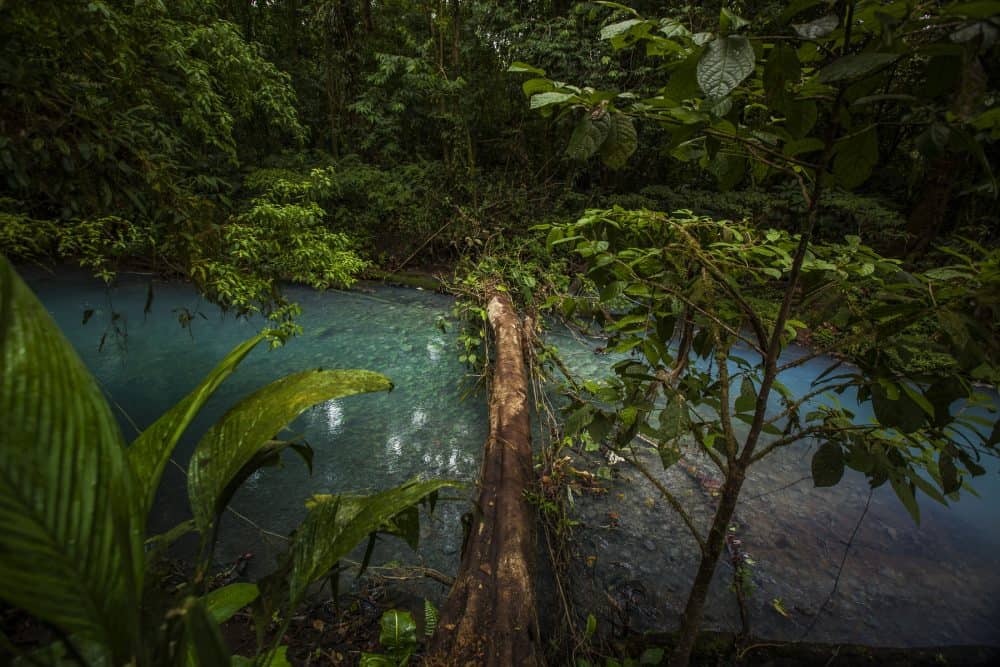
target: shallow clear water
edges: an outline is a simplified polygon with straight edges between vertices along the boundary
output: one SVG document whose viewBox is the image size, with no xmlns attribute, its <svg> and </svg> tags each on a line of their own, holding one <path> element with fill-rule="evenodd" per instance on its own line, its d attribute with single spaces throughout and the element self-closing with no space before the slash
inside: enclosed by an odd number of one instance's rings
<svg viewBox="0 0 1000 667">
<path fill-rule="evenodd" d="M 291 287 L 287 294 L 301 305 L 303 333 L 276 351 L 260 345 L 214 395 L 176 450 L 175 459 L 185 467 L 197 438 L 241 397 L 286 374 L 310 368 L 362 368 L 384 373 L 396 384 L 393 392 L 355 396 L 327 402 L 307 411 L 289 427 L 288 433 L 302 435 L 315 450 L 313 475 L 295 455 L 285 455 L 283 467 L 258 471 L 237 494 L 231 506 L 265 530 L 285 536 L 305 514 L 304 501 L 315 493 L 380 490 L 417 476 L 473 480 L 486 434 L 486 408 L 480 396 L 463 400 L 463 366 L 457 362 L 454 334 L 443 334 L 436 324 L 439 316 L 449 314 L 451 299 L 423 291 L 375 287 L 360 291 L 323 293 Z M 200 300 L 190 285 L 154 282 L 151 312 L 143 316 L 149 279 L 124 275 L 114 291 L 80 274 L 34 275 L 28 281 L 116 405 L 126 440 L 148 425 L 183 396 L 238 343 L 253 336 L 264 326 L 261 318 L 237 319 Z M 441 503 L 433 516 L 423 521 L 422 550 L 416 555 L 396 543 L 376 556 L 381 560 L 398 559 L 448 570 L 456 569 L 461 533 L 458 515 L 468 509 L 464 503 Z M 272 554 L 283 545 L 246 521 L 226 515 L 216 559 L 223 564 L 250 550 L 256 572 L 266 571 Z M 175 466 L 169 466 L 151 521 L 151 531 L 165 530 L 188 516 L 184 477 Z M 101 338 L 112 322 L 113 312 L 127 335 L 108 334 L 100 350 Z M 196 314 L 189 331 L 180 327 L 176 316 L 184 309 Z M 86 310 L 95 311 L 86 325 L 80 326 Z"/>
<path fill-rule="evenodd" d="M 303 501 L 313 493 L 380 489 L 418 475 L 473 480 L 487 429 L 485 401 L 474 396 L 462 401 L 464 367 L 456 361 L 454 335 L 442 334 L 435 324 L 451 307 L 450 298 L 426 292 L 381 287 L 350 293 L 290 289 L 291 296 L 302 305 L 304 334 L 277 351 L 256 350 L 207 406 L 176 453 L 184 465 L 197 437 L 236 400 L 284 374 L 308 368 L 365 368 L 385 373 L 397 384 L 393 393 L 350 397 L 312 408 L 291 426 L 316 449 L 314 475 L 291 456 L 283 468 L 263 470 L 238 493 L 232 505 L 261 528 L 285 535 L 304 514 Z M 988 460 L 988 475 L 973 482 L 982 498 L 967 497 L 947 509 L 923 497 L 921 525 L 916 527 L 887 485 L 877 490 L 845 563 L 839 587 L 807 638 L 816 641 L 850 641 L 885 645 L 1000 644 L 1000 471 L 995 460 Z M 148 279 L 126 276 L 113 292 L 78 273 L 33 274 L 28 280 L 122 413 L 123 430 L 129 440 L 135 433 L 130 421 L 144 428 L 189 391 L 234 345 L 258 332 L 262 322 L 223 317 L 185 285 L 155 283 L 151 313 L 143 316 Z M 754 590 L 749 601 L 754 633 L 791 640 L 801 637 L 831 590 L 846 542 L 864 508 L 869 488 L 861 475 L 848 473 L 838 486 L 816 490 L 809 479 L 810 445 L 777 452 L 751 471 L 736 518 L 737 533 L 754 561 Z M 602 632 L 675 628 L 696 563 L 696 544 L 643 476 L 618 464 L 606 493 L 577 495 L 573 513 L 582 523 L 575 534 L 571 589 L 580 613 L 595 612 Z M 453 572 L 457 566 L 462 503 L 446 503 L 422 527 L 422 547 L 417 555 L 393 544 L 376 553 L 376 562 L 395 558 Z M 712 466 L 692 452 L 683 463 L 659 474 L 706 527 L 715 501 L 695 479 Z M 247 522 L 226 517 L 217 560 L 227 562 L 252 549 L 259 572 L 266 571 L 270 554 L 282 545 Z M 732 568 L 722 563 L 714 584 L 706 617 L 709 627 L 738 629 L 738 614 L 730 587 Z M 165 529 L 188 515 L 182 476 L 170 468 L 153 516 L 154 529 Z M 553 336 L 569 365 L 586 376 L 601 377 L 612 363 L 570 337 Z M 817 360 L 784 379 L 793 392 L 802 391 L 829 362 Z M 102 351 L 97 348 L 114 312 L 120 313 L 127 337 L 108 336 Z M 184 308 L 197 314 L 190 332 L 177 326 L 177 313 Z M 777 597 L 790 617 L 780 616 L 771 604 Z M 84 327 L 80 321 L 88 308 L 96 312 Z M 648 466 L 657 471 L 660 464 L 650 456 Z"/>
<path fill-rule="evenodd" d="M 946 508 L 920 493 L 921 523 L 916 526 L 887 483 L 875 491 L 846 560 L 837 590 L 813 626 L 815 615 L 831 592 L 848 541 L 865 509 L 869 488 L 864 476 L 850 470 L 836 487 L 814 488 L 809 467 L 814 445 L 805 443 L 776 452 L 750 470 L 735 519 L 736 533 L 753 561 L 753 589 L 748 601 L 752 631 L 759 636 L 791 640 L 807 635 L 807 640 L 904 646 L 1000 643 L 1000 467 L 995 457 L 983 457 L 988 474 L 970 481 L 981 497 L 966 494 Z M 578 607 L 598 611 L 599 625 L 605 630 L 668 630 L 677 626 L 697 564 L 697 544 L 650 482 L 625 464 L 617 464 L 606 493 L 578 495 L 573 511 L 580 522 L 572 572 Z M 664 472 L 657 456 L 646 455 L 645 464 L 678 498 L 706 534 L 716 500 L 699 478 L 721 478 L 711 462 L 690 450 L 679 464 Z M 716 572 L 706 614 L 706 626 L 733 631 L 740 629 L 738 609 L 731 587 L 733 567 L 723 561 Z M 556 337 L 565 363 L 584 376 L 603 377 L 616 359 L 596 354 L 580 340 L 569 336 Z M 781 376 L 794 395 L 801 395 L 832 360 L 819 358 Z M 839 399 L 864 422 L 872 413 L 847 394 Z M 778 614 L 772 603 L 777 597 L 789 617 Z M 789 359 L 804 352 L 792 348 Z"/>
</svg>

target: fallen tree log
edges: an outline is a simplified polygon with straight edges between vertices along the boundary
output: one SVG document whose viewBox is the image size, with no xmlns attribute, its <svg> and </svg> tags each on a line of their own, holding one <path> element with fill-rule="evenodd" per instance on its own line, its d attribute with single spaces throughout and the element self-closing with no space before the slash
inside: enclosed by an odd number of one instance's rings
<svg viewBox="0 0 1000 667">
<path fill-rule="evenodd" d="M 541 664 L 535 594 L 532 580 L 536 518 L 524 494 L 533 480 L 528 376 L 525 364 L 523 326 L 507 293 L 493 290 L 488 296 L 487 315 L 496 346 L 489 401 L 489 427 L 480 474 L 478 503 L 455 582 L 440 613 L 436 631 L 430 643 L 427 664 L 521 666 Z"/>
</svg>

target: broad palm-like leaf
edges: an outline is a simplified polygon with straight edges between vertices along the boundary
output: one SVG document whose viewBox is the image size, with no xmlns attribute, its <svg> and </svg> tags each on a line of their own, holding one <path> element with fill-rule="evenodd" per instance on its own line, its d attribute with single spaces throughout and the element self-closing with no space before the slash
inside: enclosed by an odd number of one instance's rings
<svg viewBox="0 0 1000 667">
<path fill-rule="evenodd" d="M 308 407 L 324 401 L 360 393 L 390 390 L 393 384 L 383 375 L 365 370 L 312 370 L 291 375 L 271 383 L 240 402 L 206 433 L 197 446 L 190 462 L 188 474 L 188 490 L 191 507 L 199 530 L 207 531 L 217 514 L 222 511 L 232 491 L 232 483 L 274 435 Z"/>
<path fill-rule="evenodd" d="M 214 638 L 217 633 L 217 627 L 231 618 L 241 609 L 253 602 L 259 595 L 259 588 L 253 583 L 233 583 L 210 592 L 198 600 L 191 599 L 187 602 L 192 609 L 196 602 L 201 609 L 196 625 L 200 630 L 203 646 L 199 646 L 194 643 L 198 636 L 190 631 L 190 619 L 185 619 L 186 667 L 210 663 L 212 656 L 217 654 Z M 228 651 L 224 651 L 223 665 L 229 662 Z"/>
<path fill-rule="evenodd" d="M 111 647 L 119 664 L 138 644 L 138 595 L 142 588 L 143 556 L 135 481 L 128 464 L 120 430 L 97 385 L 51 318 L 4 258 L 0 257 L 0 416 L 0 577 L 0 597 L 69 632 Z"/>
<path fill-rule="evenodd" d="M 205 608 L 211 618 L 217 623 L 225 623 L 241 609 L 253 602 L 259 596 L 259 590 L 256 584 L 236 582 L 212 591 L 202 598 Z"/>
<path fill-rule="evenodd" d="M 139 435 L 129 448 L 128 459 L 136 476 L 143 505 L 142 518 L 146 517 L 151 507 L 165 467 L 179 439 L 200 410 L 225 379 L 233 373 L 237 367 L 265 336 L 260 335 L 242 343 L 231 351 L 213 371 L 189 394 Z"/>
<path fill-rule="evenodd" d="M 189 667 L 225 667 L 231 664 L 231 654 L 222 637 L 218 624 L 206 608 L 204 600 L 191 597 L 186 599 L 180 610 L 183 615 L 183 640 L 188 650 L 186 656 Z"/>
<path fill-rule="evenodd" d="M 316 495 L 308 504 L 311 511 L 296 531 L 291 551 L 293 566 L 290 583 L 290 602 L 294 605 L 299 603 L 310 585 L 321 578 L 368 535 L 385 529 L 396 534 L 399 528 L 391 523 L 392 519 L 443 488 L 459 486 L 454 482 L 439 480 L 418 481 L 414 480 L 392 489 L 369 496 L 348 496 Z"/>
</svg>

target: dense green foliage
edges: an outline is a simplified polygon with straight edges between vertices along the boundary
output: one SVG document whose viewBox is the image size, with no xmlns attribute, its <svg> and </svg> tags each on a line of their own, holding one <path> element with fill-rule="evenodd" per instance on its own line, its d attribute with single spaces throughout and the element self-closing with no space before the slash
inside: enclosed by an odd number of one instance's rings
<svg viewBox="0 0 1000 667">
<path fill-rule="evenodd" d="M 738 2 L 726 16 L 753 15 L 755 20 L 718 19 L 718 7 L 633 3 L 637 14 L 614 3 L 533 2 L 316 0 L 176 2 L 107 0 L 91 3 L 9 1 L 0 6 L 3 53 L 0 63 L 0 243 L 6 255 L 26 259 L 70 258 L 110 279 L 117 267 L 146 266 L 192 279 L 215 299 L 240 309 L 272 307 L 274 279 L 343 285 L 364 270 L 364 258 L 392 269 L 418 251 L 424 263 L 482 251 L 492 239 L 525 230 L 525 218 L 550 213 L 569 218 L 589 206 L 646 193 L 658 207 L 693 209 L 790 227 L 803 209 L 780 176 L 781 165 L 746 162 L 769 151 L 809 164 L 824 126 L 814 118 L 838 73 L 817 76 L 844 30 L 828 2 L 801 4 L 797 15 L 774 2 Z M 990 217 L 996 153 L 995 30 L 990 3 L 957 3 L 928 31 L 913 29 L 920 13 L 900 2 L 859 4 L 851 54 L 873 68 L 845 90 L 844 109 L 856 134 L 836 147 L 838 182 L 875 173 L 860 199 L 835 189 L 827 194 L 822 233 L 834 238 L 845 227 L 878 249 L 922 255 L 948 230 L 988 245 L 996 240 Z M 256 169 L 285 168 L 305 181 L 316 168 L 330 176 L 322 192 L 274 195 Z M 272 230 L 293 220 L 317 255 L 285 263 L 270 258 L 269 246 L 293 240 Z M 729 79 L 709 69 L 724 47 L 748 60 Z M 291 199 L 315 201 L 323 211 L 260 209 L 260 198 L 288 205 Z M 233 262 L 229 256 L 236 244 L 260 262 Z M 764 43 L 754 34 L 787 34 L 783 41 Z M 317 235 L 318 225 L 357 240 Z M 268 230 L 261 238 L 247 230 L 259 223 Z M 567 109 L 543 118 L 531 110 Z M 599 151 L 605 167 L 585 160 Z M 712 131 L 700 138 L 691 133 L 706 125 Z M 737 86 L 753 69 L 752 86 Z M 710 190 L 735 190 L 735 200 Z M 246 290 L 232 274 L 248 276 Z M 532 104 L 517 100 L 522 87 Z"/>
<path fill-rule="evenodd" d="M 900 500 L 918 521 L 917 490 L 941 502 L 961 488 L 963 475 L 983 474 L 980 453 L 998 444 L 994 423 L 966 422 L 952 411 L 955 401 L 976 402 L 967 379 L 997 377 L 996 298 L 976 299 L 992 292 L 994 252 L 978 246 L 979 262 L 959 253 L 965 267 L 941 267 L 922 275 L 908 272 L 839 230 L 825 231 L 839 243 L 822 242 L 824 195 L 835 188 L 854 190 L 867 183 L 884 156 L 903 146 L 915 157 L 955 169 L 952 151 L 972 154 L 985 180 L 974 188 L 996 197 L 998 187 L 984 147 L 995 138 L 999 111 L 989 90 L 981 58 L 996 52 L 995 3 L 954 3 L 929 9 L 908 2 L 795 2 L 759 37 L 750 23 L 723 6 L 714 30 L 695 33 L 674 18 L 646 19 L 632 9 L 609 2 L 627 17 L 602 29 L 601 36 L 619 50 L 644 45 L 647 54 L 661 58 L 665 85 L 652 96 L 575 86 L 545 78 L 545 72 L 519 62 L 509 69 L 537 76 L 523 85 L 531 107 L 547 112 L 582 110 L 566 151 L 580 160 L 598 155 L 607 166 L 620 168 L 637 147 L 628 112 L 655 122 L 671 132 L 670 154 L 678 160 L 698 163 L 726 191 L 746 180 L 797 185 L 803 211 L 791 226 L 795 234 L 674 213 L 674 217 L 642 211 L 592 211 L 574 224 L 550 228 L 549 245 L 568 244 L 583 258 L 603 302 L 626 313 L 618 318 L 602 310 L 614 349 L 642 354 L 615 367 L 617 377 L 604 385 L 573 385 L 581 406 L 567 420 L 571 430 L 589 426 L 592 439 L 631 451 L 637 434 L 656 446 L 665 469 L 679 461 L 685 444 L 705 453 L 725 478 L 710 526 L 699 528 L 667 487 L 657 487 L 699 544 L 702 558 L 689 592 L 671 664 L 688 664 L 713 578 L 749 467 L 770 453 L 808 438 L 820 444 L 811 462 L 814 484 L 827 487 L 840 481 L 846 465 L 866 474 L 873 489 L 888 480 Z M 782 350 L 810 325 L 835 327 L 835 352 L 849 353 L 858 370 L 838 370 L 839 361 L 816 379 L 807 395 L 792 395 L 781 382 L 782 373 L 803 361 L 783 361 Z M 902 241 L 913 259 L 935 236 L 952 188 L 928 182 Z M 871 424 L 856 424 L 852 412 L 834 403 L 810 405 L 809 399 L 853 388 L 860 403 L 872 402 L 875 418 Z M 916 332 L 926 322 L 939 332 L 923 339 L 942 345 L 942 364 L 911 363 Z M 894 145 L 886 152 L 878 137 L 895 127 Z M 737 566 L 733 584 L 743 613 L 742 584 Z M 699 357 L 711 361 L 708 371 L 694 362 Z M 742 347 L 757 357 L 746 361 Z"/>
<path fill-rule="evenodd" d="M 276 464 L 283 450 L 291 448 L 311 466 L 313 451 L 303 443 L 273 439 L 294 417 L 313 404 L 350 395 L 392 389 L 391 381 L 379 374 L 358 370 L 312 370 L 281 378 L 237 403 L 198 441 L 188 469 L 188 494 L 195 518 L 159 536 L 146 536 L 146 519 L 160 480 L 177 442 L 208 399 L 264 336 L 259 336 L 238 346 L 191 393 L 126 446 L 108 405 L 95 382 L 47 314 L 5 259 L 0 261 L 0 311 L 3 323 L 0 353 L 5 369 L 2 397 L 0 512 L 7 528 L 0 557 L 0 597 L 57 627 L 64 640 L 39 656 L 60 665 L 60 655 L 83 651 L 96 664 L 229 664 L 229 655 L 216 626 L 255 600 L 270 612 L 262 616 L 261 636 L 274 617 L 286 619 L 303 600 L 309 585 L 325 577 L 352 548 L 376 532 L 399 535 L 415 546 L 419 524 L 416 505 L 451 484 L 439 481 L 414 482 L 371 496 L 315 496 L 309 503 L 310 511 L 292 539 L 286 567 L 270 577 L 263 595 L 254 584 L 235 584 L 205 594 L 205 576 L 214 548 L 219 519 L 239 486 L 261 467 Z M 193 579 L 165 599 L 157 581 L 147 579 L 170 543 L 192 530 L 200 533 L 201 556 Z M 258 650 L 267 656 L 280 648 L 261 645 Z"/>
<path fill-rule="evenodd" d="M 916 518 L 920 493 L 944 503 L 981 469 L 977 457 L 997 432 L 966 440 L 948 404 L 974 398 L 974 382 L 997 383 L 1000 333 L 1000 229 L 996 209 L 1000 138 L 1000 3 L 992 1 L 820 0 L 686 3 L 543 0 L 94 0 L 0 0 L 0 254 L 19 262 L 77 263 L 111 284 L 121 270 L 144 270 L 191 281 L 210 299 L 240 314 L 260 313 L 274 320 L 274 340 L 294 333 L 297 307 L 281 295 L 288 280 L 324 290 L 407 268 L 458 267 L 457 290 L 473 296 L 500 277 L 524 309 L 559 306 L 561 315 L 601 326 L 611 348 L 635 354 L 608 382 L 575 386 L 568 427 L 623 450 L 636 434 L 654 440 L 665 464 L 673 463 L 682 442 L 715 456 L 735 504 L 746 468 L 764 453 L 806 436 L 823 441 L 814 468 L 817 483 L 835 483 L 846 466 L 863 471 L 874 486 L 887 482 Z M 95 450 L 81 453 L 81 471 L 109 480 L 105 495 L 83 498 L 110 535 L 104 559 L 79 561 L 103 591 L 90 611 L 67 604 L 28 609 L 125 657 L 144 639 L 138 625 L 109 640 L 106 622 L 143 597 L 142 521 L 174 443 L 199 406 L 255 343 L 235 351 L 196 391 L 141 436 L 124 458 L 98 395 L 78 396 Z M 843 409 L 814 409 L 782 389 L 778 356 L 793 341 L 855 361 L 858 371 L 836 376 L 837 386 L 873 403 L 879 425 L 858 429 Z M 215 517 L 247 470 L 293 446 L 261 432 L 248 440 L 224 442 L 229 464 L 195 458 L 190 472 L 197 527 L 209 543 Z M 324 374 L 289 378 L 249 399 L 257 412 L 318 399 L 344 379 Z M 286 562 L 285 603 L 298 601 L 305 582 L 331 568 L 339 551 Z M 460 338 L 462 361 L 483 368 L 482 304 L 463 303 L 457 311 L 473 324 Z M 211 637 L 214 602 L 197 592 L 178 629 Z M 361 516 L 362 500 L 316 498 L 310 517 Z M 391 518 L 380 515 L 376 524 L 314 521 L 315 540 L 336 525 L 351 544 Z M 218 432 L 251 432 L 234 412 Z M 9 589 L 6 598 L 28 607 L 30 591 Z M 718 534 L 698 537 L 707 562 Z M 755 349 L 760 363 L 739 361 L 739 346 Z M 708 360 L 724 378 L 700 370 L 694 359 Z M 91 387 L 81 368 L 65 361 L 82 386 Z M 781 419 L 764 414 L 774 401 L 783 406 Z M 114 583 L 110 568 L 130 573 Z"/>
</svg>

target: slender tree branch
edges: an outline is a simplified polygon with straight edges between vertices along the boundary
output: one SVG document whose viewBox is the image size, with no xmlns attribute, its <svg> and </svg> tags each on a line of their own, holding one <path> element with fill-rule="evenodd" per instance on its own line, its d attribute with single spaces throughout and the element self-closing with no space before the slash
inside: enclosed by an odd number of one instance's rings
<svg viewBox="0 0 1000 667">
<path fill-rule="evenodd" d="M 756 310 L 747 302 L 745 298 L 728 277 L 702 252 L 700 244 L 687 230 L 678 227 L 678 231 L 688 243 L 692 251 L 696 253 L 702 265 L 712 276 L 736 301 L 740 308 L 746 315 L 758 341 L 758 346 L 763 350 L 767 344 L 767 334 Z"/>
<path fill-rule="evenodd" d="M 764 458 L 774 450 L 793 444 L 798 441 L 808 437 L 826 434 L 831 434 L 849 432 L 868 432 L 878 430 L 878 427 L 870 425 L 857 425 L 852 427 L 831 428 L 823 426 L 810 427 L 799 431 L 793 434 L 781 438 L 769 444 L 750 459 L 750 464 L 755 463 Z"/>
<path fill-rule="evenodd" d="M 649 482 L 653 484 L 668 503 L 680 517 L 698 544 L 700 550 L 703 554 L 706 549 L 705 542 L 694 523 L 693 520 L 680 503 L 659 479 L 657 479 L 639 459 L 637 454 L 630 444 L 630 454 L 627 460 L 641 472 Z"/>
<path fill-rule="evenodd" d="M 725 441 L 727 463 L 731 466 L 738 453 L 738 446 L 734 432 L 730 406 L 730 376 L 727 361 L 727 356 L 722 346 L 722 342 L 718 333 L 718 329 L 712 329 L 716 345 L 716 362 L 719 370 L 720 404 L 719 415 Z"/>
<path fill-rule="evenodd" d="M 868 496 L 863 511 L 857 521 L 850 537 L 846 545 L 831 591 L 813 617 L 812 621 L 800 636 L 798 641 L 803 641 L 815 627 L 827 606 L 837 591 L 845 563 L 856 536 L 869 509 L 875 488 L 870 488 Z"/>
<path fill-rule="evenodd" d="M 851 386 L 852 383 L 841 383 L 843 384 L 832 386 L 826 386 L 809 392 L 790 404 L 786 409 L 772 417 L 765 422 L 765 426 L 774 424 L 790 415 L 804 404 L 811 399 L 830 391 L 836 391 L 838 388 Z"/>
</svg>

